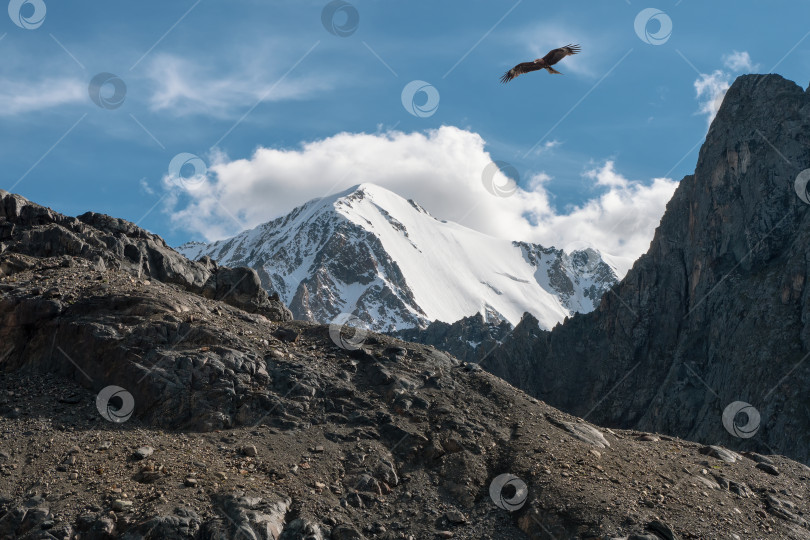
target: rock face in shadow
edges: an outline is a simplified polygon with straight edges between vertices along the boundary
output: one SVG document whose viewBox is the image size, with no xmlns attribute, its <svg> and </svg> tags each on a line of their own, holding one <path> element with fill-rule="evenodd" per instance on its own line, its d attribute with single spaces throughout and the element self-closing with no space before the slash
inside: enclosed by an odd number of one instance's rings
<svg viewBox="0 0 810 540">
<path fill-rule="evenodd" d="M 35 257 L 73 256 L 93 261 L 98 269 L 108 268 L 128 272 L 135 278 L 154 279 L 165 283 L 178 285 L 191 292 L 201 293 L 208 298 L 220 300 L 251 313 L 260 313 L 274 320 L 292 320 L 291 312 L 276 298 L 272 300 L 262 287 L 257 274 L 248 268 L 233 268 L 219 267 L 207 257 L 195 263 L 167 246 L 163 239 L 142 229 L 127 221 L 90 211 L 73 219 L 31 202 L 20 196 L 0 190 L 0 254 L 7 254 L 0 262 L 0 276 L 8 275 L 25 268 L 27 263 L 17 255 L 27 255 Z"/>
<path fill-rule="evenodd" d="M 738 78 L 728 92 L 701 149 L 694 174 L 684 178 L 667 208 L 649 249 L 592 314 L 577 315 L 548 332 L 537 329 L 537 320 L 527 316 L 484 364 L 485 368 L 554 406 L 601 424 L 656 431 L 707 442 L 721 442 L 734 448 L 783 453 L 801 461 L 810 462 L 810 400 L 806 391 L 810 383 L 810 290 L 807 286 L 810 256 L 810 206 L 798 197 L 793 184 L 799 172 L 810 166 L 810 93 L 777 75 L 748 75 Z M 734 437 L 722 424 L 723 410 L 735 401 L 747 402 L 759 411 L 762 421 L 753 437 Z M 737 426 L 746 427 L 746 417 L 736 417 Z"/>
<path fill-rule="evenodd" d="M 291 313 L 279 300 L 269 298 L 253 269 L 219 267 L 209 260 L 193 262 L 169 248 L 162 239 L 126 221 L 90 212 L 73 219 L 9 193 L 0 191 L 0 343 L 3 369 L 34 368 L 77 378 L 79 383 L 99 392 L 101 381 L 115 380 L 117 385 L 126 386 L 141 406 L 142 415 L 159 425 L 209 430 L 240 424 L 240 411 L 245 407 L 228 388 L 233 383 L 215 383 L 232 363 L 244 369 L 257 371 L 263 362 L 259 356 L 231 349 L 239 335 L 229 340 L 216 325 L 216 317 L 224 313 L 270 327 L 274 321 L 291 321 Z M 199 359 L 187 355 L 188 348 L 204 347 L 207 352 Z M 205 318 L 188 314 L 196 307 L 206 305 Z M 205 298 L 223 302 L 205 305 Z M 193 389 L 184 386 L 194 380 Z"/>
<path fill-rule="evenodd" d="M 489 355 L 498 346 L 499 342 L 511 333 L 513 328 L 508 321 L 500 320 L 488 321 L 479 313 L 450 324 L 439 321 L 433 321 L 426 329 L 413 328 L 390 333 L 390 335 L 409 341 L 431 345 L 456 357 L 467 362 L 479 363 Z"/>
</svg>

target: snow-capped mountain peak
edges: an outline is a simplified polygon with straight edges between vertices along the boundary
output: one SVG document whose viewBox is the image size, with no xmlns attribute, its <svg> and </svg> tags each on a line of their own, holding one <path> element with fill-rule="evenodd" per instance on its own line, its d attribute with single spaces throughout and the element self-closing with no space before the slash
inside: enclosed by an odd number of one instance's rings
<svg viewBox="0 0 810 540">
<path fill-rule="evenodd" d="M 576 311 L 592 311 L 605 290 L 616 281 L 616 271 L 594 251 L 581 250 L 568 254 L 561 250 L 495 238 L 455 223 L 436 219 L 415 201 L 407 200 L 377 184 L 363 183 L 340 193 L 307 202 L 286 215 L 231 238 L 209 244 L 188 243 L 178 249 L 192 260 L 204 255 L 230 266 L 246 265 L 256 269 L 267 289 L 280 295 L 297 318 L 328 322 L 341 313 L 355 313 L 373 329 L 387 331 L 411 327 L 424 327 L 433 320 L 452 322 L 475 313 L 517 324 L 525 311 L 533 314 L 548 329 Z"/>
</svg>

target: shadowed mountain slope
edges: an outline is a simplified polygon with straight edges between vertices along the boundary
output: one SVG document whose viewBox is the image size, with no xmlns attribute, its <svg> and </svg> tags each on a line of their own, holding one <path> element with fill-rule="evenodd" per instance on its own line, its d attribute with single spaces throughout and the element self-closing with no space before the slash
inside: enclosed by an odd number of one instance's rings
<svg viewBox="0 0 810 540">
<path fill-rule="evenodd" d="M 706 442 L 718 442 L 735 448 L 782 453 L 805 462 L 810 461 L 810 362 L 806 361 L 810 350 L 810 207 L 798 196 L 793 184 L 799 172 L 810 166 L 810 93 L 777 75 L 745 75 L 731 86 L 702 146 L 694 174 L 684 178 L 669 203 L 649 249 L 592 313 L 575 316 L 550 331 L 542 331 L 533 317 L 526 317 L 484 363 L 485 368 L 550 404 L 603 425 L 655 431 Z M 735 401 L 746 402 L 758 410 L 761 418 L 737 416 L 738 427 L 760 425 L 753 437 L 736 437 L 723 427 L 722 414 Z"/>
</svg>

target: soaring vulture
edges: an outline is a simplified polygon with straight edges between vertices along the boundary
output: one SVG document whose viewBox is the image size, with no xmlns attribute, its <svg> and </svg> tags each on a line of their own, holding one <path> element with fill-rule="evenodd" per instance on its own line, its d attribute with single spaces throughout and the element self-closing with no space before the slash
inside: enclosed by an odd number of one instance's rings
<svg viewBox="0 0 810 540">
<path fill-rule="evenodd" d="M 552 74 L 562 74 L 551 67 L 567 56 L 579 53 L 581 46 L 570 44 L 563 47 L 552 50 L 542 58 L 529 62 L 520 63 L 504 74 L 501 78 L 501 82 L 505 83 L 522 74 L 538 70 L 545 69 Z"/>
</svg>

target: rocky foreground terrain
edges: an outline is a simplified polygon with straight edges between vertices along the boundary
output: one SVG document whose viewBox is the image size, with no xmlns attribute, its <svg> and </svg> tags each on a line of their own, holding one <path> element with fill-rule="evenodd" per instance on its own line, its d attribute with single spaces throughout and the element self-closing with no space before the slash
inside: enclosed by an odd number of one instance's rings
<svg viewBox="0 0 810 540">
<path fill-rule="evenodd" d="M 290 320 L 289 311 L 264 292 L 253 270 L 220 268 L 206 259 L 196 264 L 171 251 L 162 240 L 124 221 L 91 213 L 72 219 L 5 192 L 0 194 L 0 538 L 161 539 L 461 539 L 590 538 L 595 539 L 756 538 L 809 538 L 810 468 L 783 457 L 735 453 L 722 448 L 636 431 L 601 429 L 546 405 L 479 368 L 427 346 Z"/>
</svg>

